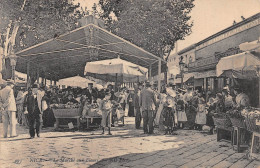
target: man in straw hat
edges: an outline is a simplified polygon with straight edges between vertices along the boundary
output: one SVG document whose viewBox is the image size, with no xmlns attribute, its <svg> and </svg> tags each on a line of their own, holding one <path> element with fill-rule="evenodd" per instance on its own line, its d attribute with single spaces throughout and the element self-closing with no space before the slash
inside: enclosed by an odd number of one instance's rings
<svg viewBox="0 0 260 168">
<path fill-rule="evenodd" d="M 10 127 L 10 137 L 15 137 L 17 136 L 16 131 L 16 123 L 17 125 L 16 116 L 16 104 L 13 89 L 14 85 L 13 81 L 8 81 L 3 83 L 3 87 L 4 87 L 1 91 L 0 96 L 2 101 L 2 105 L 1 107 L 3 122 L 4 134 L 4 138 L 7 138 L 8 131 L 8 127 Z"/>
</svg>

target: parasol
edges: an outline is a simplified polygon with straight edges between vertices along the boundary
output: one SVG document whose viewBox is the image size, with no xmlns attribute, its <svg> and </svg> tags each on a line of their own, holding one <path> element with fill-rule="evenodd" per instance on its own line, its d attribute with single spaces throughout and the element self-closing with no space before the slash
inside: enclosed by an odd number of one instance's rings
<svg viewBox="0 0 260 168">
<path fill-rule="evenodd" d="M 95 82 L 92 81 L 83 77 L 79 76 L 75 76 L 73 77 L 67 78 L 59 80 L 59 85 L 64 85 L 68 86 L 77 87 L 86 88 L 88 85 L 88 83 L 93 83 L 95 87 Z"/>
<path fill-rule="evenodd" d="M 148 71 L 148 69 L 137 65 L 119 58 L 115 58 L 117 59 L 101 60 L 103 61 L 88 62 L 85 67 L 85 71 L 84 74 L 88 76 L 91 76 L 95 78 L 100 79 L 107 81 L 114 82 L 134 82 L 145 81 L 146 79 L 146 75 Z"/>
</svg>

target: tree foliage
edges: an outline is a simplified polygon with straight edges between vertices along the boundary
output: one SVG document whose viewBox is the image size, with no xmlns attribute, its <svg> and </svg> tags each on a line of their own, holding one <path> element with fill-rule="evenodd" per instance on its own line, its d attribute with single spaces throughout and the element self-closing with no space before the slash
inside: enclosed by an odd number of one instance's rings
<svg viewBox="0 0 260 168">
<path fill-rule="evenodd" d="M 71 30 L 75 29 L 78 25 L 77 20 L 85 13 L 79 10 L 78 11 L 79 4 L 76 5 L 72 4 L 73 0 L 0 0 L 0 31 L 1 47 L 3 51 L 2 57 L 6 58 L 12 53 L 29 47 L 52 38 Z M 3 70 L 5 67 L 5 63 L 4 59 L 0 59 L 3 61 Z M 2 69 L 0 66 L 0 72 Z"/>
<path fill-rule="evenodd" d="M 135 0 L 100 0 L 99 3 L 102 9 L 100 17 L 104 19 L 108 29 L 114 33 L 139 46 L 156 55 L 167 59 L 170 53 L 174 48 L 175 42 L 179 40 L 183 40 L 186 36 L 190 34 L 193 24 L 189 15 L 191 11 L 194 6 L 193 1 L 195 0 L 141 0 L 143 1 Z"/>
<path fill-rule="evenodd" d="M 79 6 L 71 3 L 67 0 L 17 0 L 1 0 L 0 5 L 0 9 L 1 23 L 5 23 L 1 25 L 1 34 L 7 37 L 6 30 L 11 22 L 11 29 L 14 29 L 15 24 L 19 24 L 19 29 L 17 33 L 15 49 L 18 50 L 23 49 L 36 44 L 54 37 L 56 33 L 56 35 L 61 34 L 68 31 L 76 28 L 77 24 L 77 18 L 81 16 L 80 12 L 76 10 Z M 21 9 L 23 4 L 24 2 L 24 7 L 22 11 Z"/>
</svg>

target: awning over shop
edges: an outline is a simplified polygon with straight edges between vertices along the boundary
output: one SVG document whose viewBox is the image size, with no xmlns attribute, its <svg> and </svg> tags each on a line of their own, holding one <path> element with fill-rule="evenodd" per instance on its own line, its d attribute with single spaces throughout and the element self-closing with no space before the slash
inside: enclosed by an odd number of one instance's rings
<svg viewBox="0 0 260 168">
<path fill-rule="evenodd" d="M 196 79 L 205 78 L 212 77 L 216 77 L 216 70 L 209 70 L 211 71 L 198 72 L 194 73 L 194 78 Z"/>
<path fill-rule="evenodd" d="M 249 66 L 256 65 L 260 65 L 260 59 L 255 56 L 252 54 L 248 52 L 245 52 L 238 54 L 222 58 L 221 59 L 217 65 L 216 68 L 216 72 L 217 76 L 220 76 L 224 71 L 229 70 L 243 71 L 243 69 Z"/>
<path fill-rule="evenodd" d="M 259 39 L 251 42 L 246 42 L 239 45 L 239 48 L 243 51 L 247 51 L 258 50 L 259 53 L 260 47 L 260 36 Z"/>
<path fill-rule="evenodd" d="M 194 73 L 186 73 L 182 75 L 184 76 L 183 79 L 183 83 L 187 82 L 190 78 L 194 77 Z M 175 83 L 181 83 L 181 78 L 177 78 L 175 81 Z"/>
<path fill-rule="evenodd" d="M 257 76 L 258 76 L 256 71 L 252 70 L 241 71 L 231 70 L 225 70 L 220 76 L 231 78 L 240 79 L 250 79 L 257 78 Z"/>
</svg>

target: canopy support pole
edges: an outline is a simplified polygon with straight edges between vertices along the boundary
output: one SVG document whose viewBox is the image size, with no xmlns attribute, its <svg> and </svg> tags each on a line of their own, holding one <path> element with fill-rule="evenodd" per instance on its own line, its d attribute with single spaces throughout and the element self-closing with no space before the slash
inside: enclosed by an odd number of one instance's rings
<svg viewBox="0 0 260 168">
<path fill-rule="evenodd" d="M 257 68 L 258 76 L 258 90 L 259 92 L 258 97 L 258 102 L 259 100 L 258 105 L 259 109 L 260 107 L 260 67 L 258 64 Z"/>
<path fill-rule="evenodd" d="M 46 79 L 47 74 L 46 76 L 46 69 L 44 72 L 44 83 L 45 87 L 47 83 L 47 77 Z"/>
<path fill-rule="evenodd" d="M 30 74 L 29 76 L 30 72 L 30 62 L 27 62 L 27 90 L 30 86 Z"/>
<path fill-rule="evenodd" d="M 37 84 L 39 84 L 40 83 L 39 78 L 39 67 L 37 67 Z"/>
<path fill-rule="evenodd" d="M 158 59 L 158 91 L 160 94 L 161 88 L 161 59 Z"/>
<path fill-rule="evenodd" d="M 152 69 L 152 64 L 150 64 L 149 67 L 149 72 L 148 77 L 150 78 L 148 78 L 150 82 L 151 82 L 152 73 L 151 75 Z"/>
<path fill-rule="evenodd" d="M 117 92 L 117 86 L 118 74 L 116 72 L 116 77 L 115 82 L 114 91 Z"/>
</svg>

